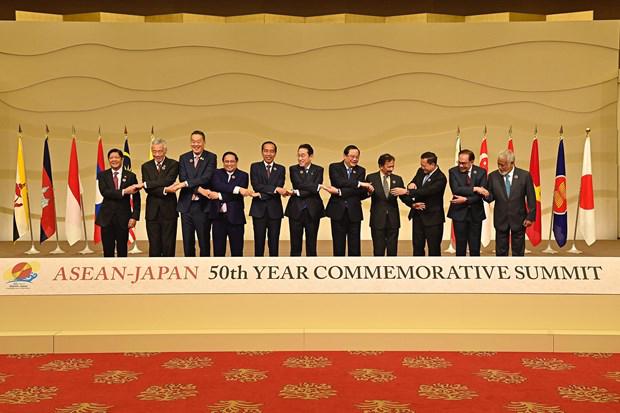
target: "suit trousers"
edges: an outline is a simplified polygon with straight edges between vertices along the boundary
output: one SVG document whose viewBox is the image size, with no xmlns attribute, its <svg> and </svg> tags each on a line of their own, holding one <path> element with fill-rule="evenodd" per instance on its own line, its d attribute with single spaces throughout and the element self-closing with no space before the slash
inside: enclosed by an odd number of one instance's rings
<svg viewBox="0 0 620 413">
<path fill-rule="evenodd" d="M 333 245 L 333 256 L 345 256 L 345 250 L 348 246 L 348 256 L 360 256 L 361 254 L 360 238 L 361 226 L 361 222 L 351 222 L 347 213 L 346 210 L 341 220 L 331 219 L 331 229 Z"/>
<path fill-rule="evenodd" d="M 129 232 L 127 225 L 123 227 L 115 223 L 109 223 L 111 224 L 101 228 L 101 233 L 104 257 L 114 257 L 116 252 L 118 257 L 127 257 L 127 248 Z"/>
<path fill-rule="evenodd" d="M 224 213 L 220 213 L 220 218 L 212 220 L 213 240 L 213 252 L 215 257 L 224 257 L 226 254 L 226 241 L 229 240 L 231 256 L 236 257 L 243 256 L 244 238 L 244 224 L 230 224 Z"/>
<path fill-rule="evenodd" d="M 320 219 L 315 219 L 311 217 L 307 209 L 303 209 L 300 220 L 289 218 L 290 236 L 290 241 L 291 249 L 290 256 L 301 256 L 303 234 L 305 230 L 306 237 L 306 256 L 317 256 L 317 238 Z"/>
<path fill-rule="evenodd" d="M 189 213 L 181 213 L 181 218 L 183 242 L 184 256 L 189 257 L 196 257 L 195 238 L 197 234 L 200 251 L 200 256 L 210 256 L 210 241 L 211 221 L 202 209 L 199 201 L 192 201 Z"/>
<path fill-rule="evenodd" d="M 441 244 L 443 232 L 443 223 L 439 224 L 426 226 L 419 220 L 414 219 L 413 224 L 413 256 L 425 256 L 425 245 L 428 244 L 428 256 L 441 256 Z"/>
<path fill-rule="evenodd" d="M 254 255 L 258 257 L 264 256 L 265 242 L 266 238 L 268 242 L 269 257 L 277 257 L 279 254 L 279 239 L 282 219 L 280 218 L 273 219 L 266 217 L 258 218 L 254 217 L 252 218 L 254 233 Z"/>
<path fill-rule="evenodd" d="M 469 246 L 469 256 L 480 256 L 482 222 L 468 221 L 453 221 L 456 244 L 456 256 L 466 256 L 467 249 Z"/>
<path fill-rule="evenodd" d="M 512 247 L 512 256 L 524 256 L 525 250 L 525 227 L 521 227 L 521 229 L 517 231 L 513 231 L 509 228 L 505 230 L 500 230 L 496 228 L 496 256 L 508 256 L 509 247 Z"/>
<path fill-rule="evenodd" d="M 149 242 L 149 257 L 174 257 L 175 255 L 176 246 L 177 224 L 178 220 L 176 218 L 173 220 L 147 220 L 146 223 L 147 235 Z"/>
<path fill-rule="evenodd" d="M 373 245 L 373 256 L 385 256 L 387 251 L 387 256 L 397 256 L 398 237 L 399 233 L 399 228 L 384 227 L 380 229 L 371 227 L 371 234 Z"/>
</svg>

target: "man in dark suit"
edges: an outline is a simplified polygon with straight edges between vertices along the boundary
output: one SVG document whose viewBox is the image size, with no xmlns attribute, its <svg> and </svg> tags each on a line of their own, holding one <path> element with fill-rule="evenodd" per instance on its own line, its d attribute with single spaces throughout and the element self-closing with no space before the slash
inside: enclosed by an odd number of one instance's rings
<svg viewBox="0 0 620 413">
<path fill-rule="evenodd" d="M 348 244 L 348 256 L 361 256 L 360 240 L 362 215 L 361 200 L 367 198 L 374 190 L 373 186 L 365 180 L 365 169 L 358 165 L 360 153 L 359 149 L 354 145 L 345 146 L 343 161 L 330 164 L 329 169 L 329 174 L 331 186 L 329 190 L 331 196 L 327 205 L 326 214 L 331 220 L 331 228 L 334 256 L 344 256 Z"/>
<path fill-rule="evenodd" d="M 212 177 L 216 167 L 217 161 L 215 154 L 205 150 L 205 133 L 197 129 L 191 135 L 191 151 L 181 155 L 179 161 L 179 182 L 169 187 L 170 191 L 181 190 L 177 205 L 177 211 L 181 213 L 184 256 L 196 256 L 195 238 L 197 235 L 200 251 L 200 256 L 210 256 L 210 237 L 211 223 L 207 215 L 208 209 L 208 200 L 206 196 L 199 192 L 199 188 L 208 189 Z"/>
<path fill-rule="evenodd" d="M 437 165 L 437 156 L 431 152 L 426 152 L 421 155 L 420 167 L 404 193 L 400 190 L 393 191 L 393 195 L 407 195 L 411 199 L 407 201 L 412 207 L 409 214 L 409 218 L 412 222 L 413 230 L 413 256 L 424 256 L 426 243 L 428 247 L 428 256 L 441 256 L 441 244 L 445 219 L 444 206 L 444 193 L 447 182 L 446 176 Z"/>
<path fill-rule="evenodd" d="M 103 198 L 102 206 L 96 218 L 96 224 L 100 226 L 103 246 L 104 257 L 114 257 L 115 251 L 118 257 L 126 257 L 129 229 L 134 228 L 140 216 L 140 196 L 139 191 L 141 186 L 137 181 L 136 175 L 130 171 L 122 169 L 123 159 L 123 151 L 115 148 L 108 151 L 108 160 L 111 167 L 98 175 L 99 190 Z M 134 204 L 133 213 L 130 203 L 130 197 L 133 193 L 134 197 Z"/>
<path fill-rule="evenodd" d="M 482 224 L 486 217 L 484 209 L 483 198 L 477 193 L 473 191 L 474 187 L 485 187 L 487 183 L 486 171 L 482 168 L 473 164 L 475 156 L 471 150 L 465 149 L 459 152 L 458 159 L 458 165 L 449 170 L 449 184 L 453 195 L 448 212 L 448 217 L 453 220 L 457 256 L 465 256 L 468 246 L 470 256 L 480 256 L 480 251 Z"/>
<path fill-rule="evenodd" d="M 213 246 L 214 256 L 221 257 L 226 256 L 226 241 L 228 237 L 230 245 L 231 256 L 243 256 L 244 228 L 246 221 L 244 210 L 244 197 L 254 195 L 252 191 L 248 189 L 249 177 L 246 172 L 237 169 L 238 157 L 234 152 L 225 152 L 222 158 L 224 167 L 215 171 L 211 181 L 211 189 L 207 195 L 212 201 L 209 205 L 209 216 L 212 221 L 213 235 Z"/>
<path fill-rule="evenodd" d="M 393 174 L 395 159 L 391 154 L 383 154 L 378 159 L 379 171 L 368 175 L 367 180 L 375 189 L 371 195 L 370 220 L 371 235 L 373 243 L 373 256 L 385 256 L 387 251 L 387 256 L 397 256 L 397 251 L 398 239 L 400 224 L 400 217 L 397 196 L 392 195 L 391 190 L 398 188 L 405 189 L 404 182 L 400 176 Z M 404 202 L 404 195 L 400 198 Z"/>
<path fill-rule="evenodd" d="M 535 221 L 536 215 L 536 197 L 531 175 L 526 171 L 515 167 L 515 157 L 513 152 L 508 149 L 499 153 L 498 158 L 498 170 L 489 174 L 486 188 L 474 187 L 475 191 L 485 197 L 485 201 L 490 202 L 495 201 L 494 216 L 494 225 L 496 232 L 496 256 L 507 256 L 510 244 L 513 256 L 523 256 L 525 251 L 525 229 Z"/>
<path fill-rule="evenodd" d="M 281 196 L 288 196 L 288 191 L 284 188 L 285 182 L 285 167 L 274 162 L 277 151 L 277 147 L 274 142 L 266 141 L 261 146 L 263 160 L 252 164 L 250 170 L 250 182 L 257 195 L 253 197 L 249 213 L 252 218 L 254 234 L 254 256 L 264 256 L 265 241 L 267 237 L 270 257 L 277 257 L 279 253 L 279 242 L 281 223 L 284 215 L 282 205 Z"/>
<path fill-rule="evenodd" d="M 175 191 L 168 192 L 168 188 L 175 183 L 178 175 L 178 161 L 166 157 L 167 147 L 166 141 L 162 139 L 154 139 L 151 143 L 151 152 L 153 159 L 144 163 L 141 168 L 143 186 L 147 194 L 145 215 L 147 234 L 149 241 L 149 257 L 171 257 L 175 256 L 178 214 L 177 209 L 177 199 Z"/>
<path fill-rule="evenodd" d="M 305 230 L 306 242 L 306 256 L 317 256 L 317 238 L 320 219 L 325 215 L 323 202 L 320 196 L 320 190 L 327 187 L 322 186 L 324 169 L 320 166 L 312 164 L 314 150 L 310 144 L 302 144 L 297 149 L 298 164 L 289 167 L 289 173 L 293 189 L 289 191 L 291 195 L 286 207 L 285 214 L 289 219 L 291 251 L 290 256 L 301 256 L 303 235 Z"/>
</svg>

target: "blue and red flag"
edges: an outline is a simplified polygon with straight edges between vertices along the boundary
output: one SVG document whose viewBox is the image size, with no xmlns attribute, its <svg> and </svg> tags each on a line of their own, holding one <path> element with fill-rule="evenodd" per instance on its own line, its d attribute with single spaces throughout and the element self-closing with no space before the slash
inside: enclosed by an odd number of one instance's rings
<svg viewBox="0 0 620 413">
<path fill-rule="evenodd" d="M 553 201 L 553 233 L 556 241 L 559 246 L 562 247 L 566 244 L 567 240 L 568 225 L 567 224 L 567 198 L 565 158 L 563 140 L 563 136 L 560 136 L 556 166 L 556 170 L 554 186 Z"/>
<path fill-rule="evenodd" d="M 56 218 L 55 199 L 52 172 L 51 160 L 48 143 L 48 138 L 46 134 L 44 143 L 43 162 L 41 184 L 41 209 L 40 232 L 40 242 L 42 243 L 54 235 L 56 231 Z"/>
<path fill-rule="evenodd" d="M 123 152 L 124 157 L 123 158 L 123 169 L 131 171 L 131 158 L 128 140 L 128 136 L 127 127 L 125 126 L 124 132 L 125 138 Z M 135 229 L 130 227 L 129 231 L 128 244 L 133 244 L 136 240 Z M 134 199 L 133 195 L 130 195 L 130 206 L 133 213 L 134 207 Z"/>
<path fill-rule="evenodd" d="M 99 132 L 98 143 L 97 159 L 96 168 L 96 177 L 95 200 L 95 220 L 102 206 L 103 198 L 99 190 L 98 178 L 101 172 L 105 171 L 105 164 L 104 159 L 102 138 Z M 101 242 L 101 227 L 95 223 L 94 226 L 94 235 L 93 240 L 95 244 Z"/>
</svg>

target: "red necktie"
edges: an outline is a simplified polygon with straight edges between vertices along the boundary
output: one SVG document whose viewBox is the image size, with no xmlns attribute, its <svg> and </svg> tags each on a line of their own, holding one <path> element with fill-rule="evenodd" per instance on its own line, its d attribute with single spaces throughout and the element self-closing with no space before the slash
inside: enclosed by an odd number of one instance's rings
<svg viewBox="0 0 620 413">
<path fill-rule="evenodd" d="M 118 180 L 118 173 L 117 171 L 113 173 L 113 183 L 115 187 L 115 189 L 119 189 Z"/>
</svg>

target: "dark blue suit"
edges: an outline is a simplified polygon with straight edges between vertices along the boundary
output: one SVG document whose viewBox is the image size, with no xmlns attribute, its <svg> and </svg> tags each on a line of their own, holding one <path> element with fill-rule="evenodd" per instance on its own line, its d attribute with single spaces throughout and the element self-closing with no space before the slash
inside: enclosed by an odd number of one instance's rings
<svg viewBox="0 0 620 413">
<path fill-rule="evenodd" d="M 244 210 L 244 197 L 240 194 L 234 194 L 235 187 L 248 188 L 249 181 L 249 177 L 247 173 L 237 169 L 230 175 L 223 169 L 217 169 L 213 175 L 211 183 L 211 189 L 220 194 L 222 200 L 211 201 L 209 208 L 209 216 L 212 221 L 213 231 L 213 242 L 214 256 L 225 256 L 226 252 L 226 239 L 229 239 L 231 252 L 231 256 L 243 256 L 244 228 L 246 221 Z"/>
<path fill-rule="evenodd" d="M 195 241 L 195 235 L 197 235 L 200 251 L 200 256 L 210 256 L 210 221 L 205 213 L 208 206 L 208 199 L 197 193 L 199 187 L 208 188 L 217 163 L 216 155 L 207 151 L 202 152 L 196 164 L 194 160 L 194 155 L 191 151 L 181 155 L 179 161 L 179 182 L 187 182 L 188 186 L 181 189 L 177 205 L 177 211 L 181 213 L 184 254 L 186 256 L 196 256 Z M 194 195 L 197 199 L 193 201 Z"/>
<path fill-rule="evenodd" d="M 284 187 L 286 171 L 285 167 L 272 162 L 271 171 L 268 176 L 266 165 L 264 161 L 260 161 L 252 164 L 250 170 L 250 180 L 254 191 L 259 193 L 260 197 L 253 197 L 249 213 L 252 217 L 254 232 L 254 244 L 255 256 L 264 256 L 265 240 L 266 236 L 268 240 L 269 256 L 279 256 L 279 238 L 282 219 L 284 217 L 281 196 L 275 192 L 275 187 Z"/>
</svg>

